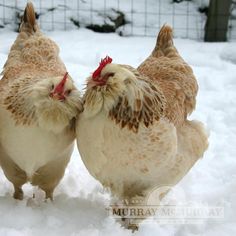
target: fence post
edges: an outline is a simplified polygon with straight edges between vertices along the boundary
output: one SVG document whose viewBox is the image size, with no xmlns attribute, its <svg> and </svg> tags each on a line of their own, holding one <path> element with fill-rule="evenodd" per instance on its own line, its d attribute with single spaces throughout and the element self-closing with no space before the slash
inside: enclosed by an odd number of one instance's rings
<svg viewBox="0 0 236 236">
<path fill-rule="evenodd" d="M 205 32 L 204 41 L 209 42 L 216 42 L 227 41 L 227 36 L 228 24 L 230 13 L 230 8 L 232 1 L 233 0 L 210 0 L 210 3 L 208 13 L 207 21 L 205 27 Z"/>
</svg>

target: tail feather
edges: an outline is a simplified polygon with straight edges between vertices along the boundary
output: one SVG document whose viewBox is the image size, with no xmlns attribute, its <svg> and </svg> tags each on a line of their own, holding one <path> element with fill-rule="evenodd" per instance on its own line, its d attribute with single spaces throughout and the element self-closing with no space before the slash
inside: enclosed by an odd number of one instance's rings
<svg viewBox="0 0 236 236">
<path fill-rule="evenodd" d="M 176 56 L 179 54 L 174 46 L 173 39 L 173 31 L 171 27 L 165 24 L 166 25 L 163 25 L 158 35 L 156 45 L 152 53 L 152 56 L 157 57 L 163 56 L 170 57 Z"/>
<path fill-rule="evenodd" d="M 24 31 L 29 32 L 31 33 L 36 32 L 37 28 L 37 24 L 36 19 L 34 7 L 32 3 L 30 2 L 28 2 L 25 9 L 22 21 L 20 28 L 20 32 Z"/>
<path fill-rule="evenodd" d="M 180 148 L 183 152 L 185 150 L 186 153 L 189 153 L 189 155 L 198 159 L 203 156 L 204 153 L 207 149 L 209 144 L 208 141 L 209 134 L 203 124 L 204 123 L 198 122 L 200 121 L 192 120 L 193 121 L 186 120 L 186 122 L 180 127 L 177 130 L 179 140 L 179 144 L 182 145 Z"/>
</svg>

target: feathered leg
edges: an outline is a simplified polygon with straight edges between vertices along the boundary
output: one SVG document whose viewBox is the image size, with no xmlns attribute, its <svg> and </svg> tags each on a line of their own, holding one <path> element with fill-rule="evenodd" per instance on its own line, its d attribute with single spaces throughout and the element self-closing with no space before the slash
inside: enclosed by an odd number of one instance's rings
<svg viewBox="0 0 236 236">
<path fill-rule="evenodd" d="M 26 173 L 17 166 L 4 151 L 1 146 L 0 148 L 0 163 L 5 175 L 9 181 L 13 184 L 14 188 L 14 193 L 13 197 L 16 199 L 21 200 L 23 199 L 23 192 L 22 187 L 27 181 L 27 177 Z"/>
<path fill-rule="evenodd" d="M 53 161 L 46 165 L 38 169 L 32 179 L 32 185 L 37 186 L 43 190 L 47 196 L 44 198 L 53 200 L 53 194 L 54 190 L 64 175 L 65 169 L 70 159 L 70 157 L 65 157 L 67 158 L 62 158 L 59 160 Z"/>
</svg>

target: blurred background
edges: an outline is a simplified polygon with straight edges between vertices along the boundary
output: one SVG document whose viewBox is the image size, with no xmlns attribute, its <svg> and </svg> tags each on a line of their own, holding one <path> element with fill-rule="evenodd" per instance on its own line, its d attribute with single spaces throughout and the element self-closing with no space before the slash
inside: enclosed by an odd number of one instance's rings
<svg viewBox="0 0 236 236">
<path fill-rule="evenodd" d="M 236 40 L 236 1 L 232 0 L 32 0 L 37 12 L 37 16 L 42 29 L 46 31 L 63 30 L 69 30 L 79 28 L 87 28 L 97 32 L 115 32 L 121 36 L 155 36 L 164 22 L 169 24 L 174 27 L 175 37 L 209 41 L 217 41 Z M 26 4 L 26 0 L 0 0 L 0 28 L 8 28 L 17 31 L 24 8 Z"/>
</svg>

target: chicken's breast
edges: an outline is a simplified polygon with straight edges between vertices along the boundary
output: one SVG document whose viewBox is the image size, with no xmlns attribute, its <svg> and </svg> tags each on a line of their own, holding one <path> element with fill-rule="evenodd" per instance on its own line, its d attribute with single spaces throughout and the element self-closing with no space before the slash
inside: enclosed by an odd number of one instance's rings
<svg viewBox="0 0 236 236">
<path fill-rule="evenodd" d="M 126 128 L 122 129 L 111 120 L 101 113 L 98 114 L 98 115 L 88 120 L 81 115 L 77 123 L 77 136 L 78 146 L 82 159 L 92 175 L 108 187 L 112 187 L 116 188 L 117 193 L 122 192 L 122 186 L 126 185 L 130 187 L 138 182 L 142 185 L 150 186 L 148 185 L 154 185 L 154 182 L 159 183 L 163 175 L 175 165 L 175 156 L 177 152 L 177 140 L 175 127 L 168 120 L 162 119 L 159 121 L 154 122 L 153 126 L 147 128 L 144 126 L 140 126 L 138 133 L 135 133 Z M 169 175 L 162 179 L 168 182 Z"/>
</svg>

